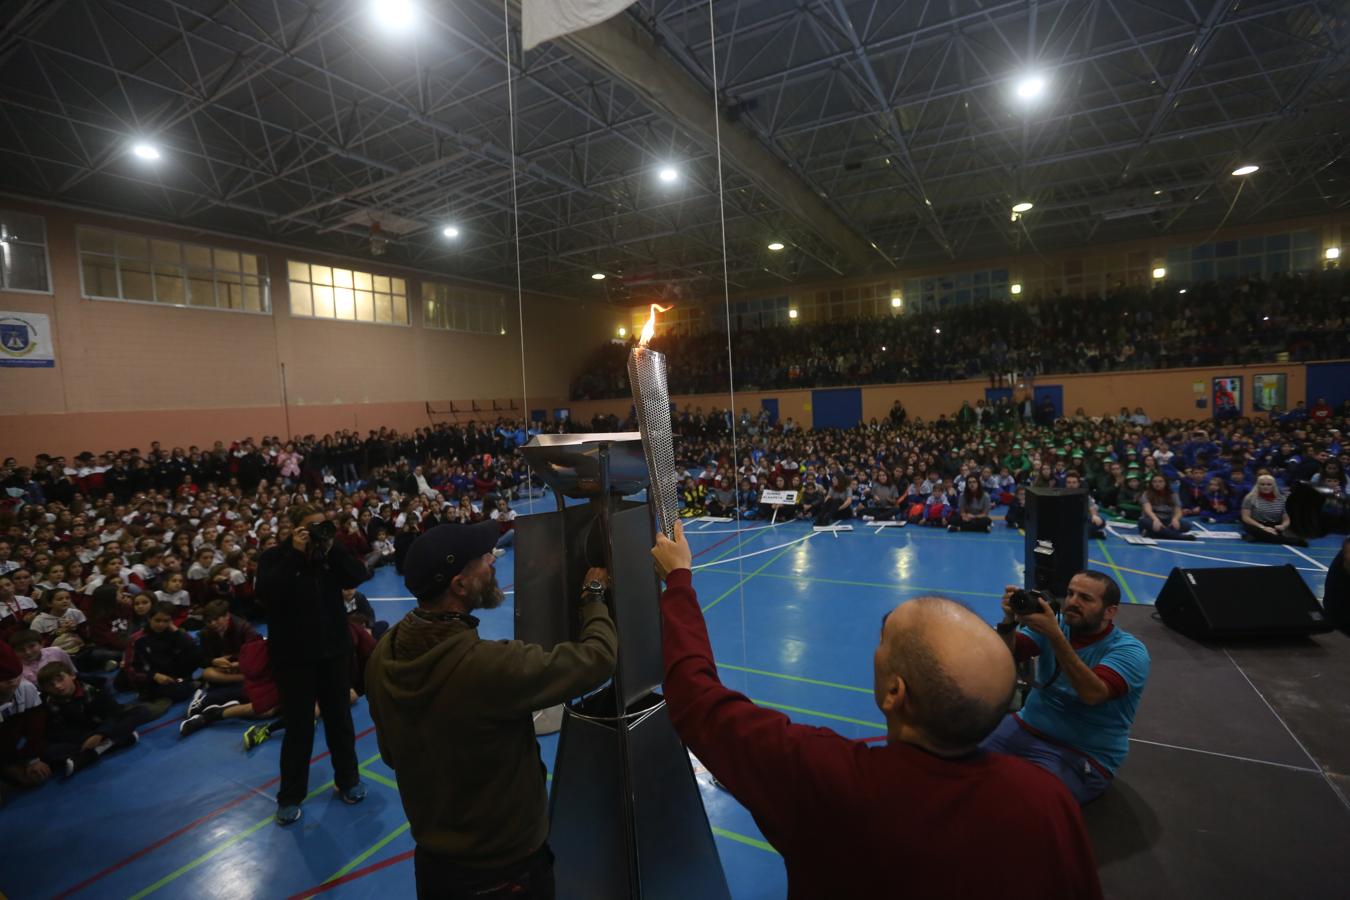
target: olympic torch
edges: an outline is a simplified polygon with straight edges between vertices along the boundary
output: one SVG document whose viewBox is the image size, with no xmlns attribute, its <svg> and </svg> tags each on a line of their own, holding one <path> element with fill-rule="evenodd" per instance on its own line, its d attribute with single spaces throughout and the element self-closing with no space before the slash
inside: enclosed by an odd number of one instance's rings
<svg viewBox="0 0 1350 900">
<path fill-rule="evenodd" d="M 647 346 L 654 333 L 657 313 L 669 310 L 651 303 L 649 317 L 642 331 L 638 345 L 629 353 L 628 372 L 649 479 L 649 496 L 654 502 L 659 527 L 666 536 L 673 539 L 675 523 L 678 517 L 677 491 L 678 483 L 673 450 L 673 432 L 668 389 L 666 355 Z"/>
</svg>

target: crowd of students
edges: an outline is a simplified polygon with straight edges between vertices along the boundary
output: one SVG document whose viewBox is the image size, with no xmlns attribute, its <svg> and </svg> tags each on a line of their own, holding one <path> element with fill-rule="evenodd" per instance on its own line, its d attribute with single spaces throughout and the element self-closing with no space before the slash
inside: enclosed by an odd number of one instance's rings
<svg viewBox="0 0 1350 900">
<path fill-rule="evenodd" d="M 73 461 L 42 455 L 31 468 L 7 459 L 0 475 L 0 718 L 0 787 L 35 786 L 55 776 L 70 777 L 112 751 L 136 744 L 140 727 L 186 702 L 179 732 L 183 738 L 224 719 L 258 719 L 243 735 L 249 750 L 283 727 L 265 639 L 251 623 L 264 620 L 256 586 L 258 554 L 290 538 L 287 511 L 300 504 L 319 503 L 337 527 L 336 541 L 371 567 L 398 563 L 415 536 L 439 523 L 495 520 L 509 543 L 515 514 L 508 506 L 525 474 L 517 453 L 517 423 L 502 420 L 494 426 L 430 427 L 407 435 L 384 430 L 359 439 L 349 434 L 284 442 L 278 439 L 245 440 L 202 453 L 198 447 L 82 454 Z M 365 662 L 384 628 L 366 597 L 355 589 L 344 592 L 352 638 L 352 702 L 363 691 Z"/>
<path fill-rule="evenodd" d="M 943 527 L 953 531 L 991 531 L 991 508 L 1002 506 L 1008 528 L 1023 525 L 1027 487 L 1083 487 L 1089 490 L 1093 534 L 1102 535 L 1110 517 L 1157 539 L 1192 539 L 1191 522 L 1241 523 L 1246 537 L 1257 541 L 1303 543 L 1291 529 L 1285 501 L 1288 490 L 1299 481 L 1316 485 L 1330 496 L 1322 518 L 1344 527 L 1350 447 L 1342 435 L 1350 420 L 1350 401 L 1334 411 L 1323 399 L 1272 418 L 1211 421 L 1152 421 L 1139 409 L 1091 417 L 1080 409 L 1071 418 L 1047 419 L 1032 404 L 1009 401 L 989 408 L 981 400 L 933 422 L 911 421 L 898 401 L 888 417 L 845 430 L 800 430 L 790 418 L 778 426 L 743 409 L 734 422 L 730 411 L 686 408 L 676 413 L 677 451 L 684 466 L 680 493 L 681 515 L 809 520 L 818 526 L 856 518 Z M 762 503 L 763 490 L 796 492 L 794 504 Z"/>
<path fill-rule="evenodd" d="M 732 356 L 737 391 L 944 380 L 989 377 L 997 386 L 1040 374 L 1129 370 L 1273 362 L 1281 352 L 1293 361 L 1350 357 L 1350 274 L 1336 270 L 1318 274 L 1190 285 L 1185 291 L 1161 284 L 1151 289 L 1119 287 L 1103 298 L 1061 297 L 1020 299 L 877 317 L 783 325 L 736 332 Z M 729 387 L 727 343 L 713 333 L 657 336 L 652 345 L 668 355 L 671 393 L 720 393 Z M 571 388 L 574 400 L 629 396 L 626 374 L 627 345 L 612 340 L 600 347 Z"/>
<path fill-rule="evenodd" d="M 337 527 L 337 541 L 370 566 L 397 565 L 416 535 L 439 523 L 495 519 L 507 544 L 515 515 L 509 502 L 538 487 L 516 449 L 530 437 L 521 422 L 501 420 L 491 425 L 437 426 L 403 434 L 390 431 L 216 444 L 211 450 L 151 447 L 66 459 L 42 455 L 31 468 L 7 459 L 0 476 L 0 781 L 28 785 L 76 773 L 106 753 L 135 743 L 139 727 L 186 701 L 183 737 L 224 719 L 258 719 L 245 734 L 245 747 L 255 747 L 279 727 L 279 699 L 269 671 L 265 640 L 250 624 L 263 618 L 255 587 L 258 553 L 289 538 L 288 508 L 317 502 Z M 857 517 L 987 533 L 1000 506 L 1008 528 L 1022 524 L 1028 486 L 1087 486 L 1096 534 L 1112 515 L 1156 537 L 1187 538 L 1189 521 L 1242 522 L 1250 539 L 1297 542 L 1284 507 L 1285 490 L 1297 482 L 1315 483 L 1344 520 L 1350 402 L 1335 410 L 1321 401 L 1274 418 L 1153 422 L 1140 410 L 1052 419 L 1028 402 L 1010 401 L 988 408 L 980 401 L 931 422 L 910 419 L 897 401 L 889 416 L 848 429 L 814 431 L 744 411 L 683 409 L 674 416 L 683 515 L 808 520 L 820 526 Z M 360 591 L 345 594 L 353 637 L 353 703 L 360 690 L 365 659 L 384 627 Z M 762 491 L 796 491 L 795 503 L 766 503 Z M 612 431 L 633 425 L 596 417 L 594 430 Z"/>
</svg>

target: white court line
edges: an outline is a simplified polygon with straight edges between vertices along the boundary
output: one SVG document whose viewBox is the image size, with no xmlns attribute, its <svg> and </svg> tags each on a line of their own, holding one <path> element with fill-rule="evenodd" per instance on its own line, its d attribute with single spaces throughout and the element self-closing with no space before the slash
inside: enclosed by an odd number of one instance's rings
<svg viewBox="0 0 1350 900">
<path fill-rule="evenodd" d="M 1321 770 L 1313 768 L 1299 766 L 1225 753 L 1135 738 L 1131 737 L 1130 742 L 1190 752 L 1277 767 L 1295 771 L 1313 774 L 1322 774 Z"/>
<path fill-rule="evenodd" d="M 1325 782 L 1333 791 L 1346 809 L 1350 812 L 1350 801 L 1341 790 L 1339 786 L 1328 776 L 1320 764 L 1264 695 L 1232 656 L 1228 650 L 1224 648 L 1224 654 L 1239 672 L 1275 718 L 1284 728 L 1291 738 L 1318 770 Z"/>
<path fill-rule="evenodd" d="M 783 522 L 778 522 L 774 524 L 752 528 L 730 529 L 720 529 L 716 530 L 708 529 L 697 529 L 692 533 L 701 534 L 746 534 L 755 532 L 761 530 L 768 530 L 779 527 L 786 524 L 790 524 L 792 520 L 788 520 Z"/>
<path fill-rule="evenodd" d="M 1328 571 L 1328 567 L 1319 561 L 1305 553 L 1297 547 L 1285 544 L 1286 549 L 1317 566 L 1320 571 L 1324 572 Z"/>
<path fill-rule="evenodd" d="M 1215 561 L 1248 566 L 1261 567 L 1269 564 L 1229 558 L 1217 557 L 1164 547 L 1156 545 L 1129 545 L 1133 546 L 1140 546 L 1149 549 L 1206 560 Z M 1300 571 L 1314 572 L 1325 571 L 1325 569 L 1313 569 L 1305 567 L 1295 567 Z M 1317 565 L 1321 564 L 1301 553 L 1300 555 Z M 1108 526 L 1108 530 L 1117 537 L 1121 536 Z M 1175 542 L 1179 543 L 1190 543 L 1188 542 Z M 1298 551 L 1291 547 L 1289 549 Z"/>
<path fill-rule="evenodd" d="M 692 566 L 691 571 L 711 566 L 732 563 L 801 543 L 814 537 L 819 533 L 813 532 L 800 538 L 767 548 L 740 556 L 727 559 L 721 559 Z"/>
</svg>

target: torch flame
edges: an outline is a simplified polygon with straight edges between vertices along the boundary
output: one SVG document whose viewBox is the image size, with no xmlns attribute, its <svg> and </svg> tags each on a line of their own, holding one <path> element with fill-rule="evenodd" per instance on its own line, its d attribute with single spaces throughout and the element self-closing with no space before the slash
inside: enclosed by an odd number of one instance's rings
<svg viewBox="0 0 1350 900">
<path fill-rule="evenodd" d="M 662 307 L 654 303 L 650 305 L 650 314 L 641 332 L 639 346 L 646 347 L 654 335 L 656 320 L 656 315 L 659 311 L 663 313 L 674 307 Z"/>
</svg>

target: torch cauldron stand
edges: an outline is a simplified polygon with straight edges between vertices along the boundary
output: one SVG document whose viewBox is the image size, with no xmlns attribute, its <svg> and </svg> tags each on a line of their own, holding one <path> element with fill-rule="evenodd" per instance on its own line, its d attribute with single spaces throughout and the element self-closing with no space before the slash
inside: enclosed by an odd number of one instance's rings
<svg viewBox="0 0 1350 900">
<path fill-rule="evenodd" d="M 619 636 L 618 664 L 612 683 L 600 692 L 566 707 L 553 774 L 549 813 L 559 898 L 658 898 L 716 900 L 730 896 L 687 752 L 673 729 L 659 689 L 663 673 L 658 583 L 649 551 L 655 540 L 654 512 L 648 503 L 622 499 L 647 487 L 648 475 L 639 433 L 538 436 L 522 449 L 531 468 L 554 489 L 558 510 L 516 519 L 515 637 L 547 648 L 578 637 L 577 597 L 588 567 L 605 566 L 612 579 L 608 602 Z M 586 504 L 565 505 L 565 497 L 587 499 Z"/>
</svg>

